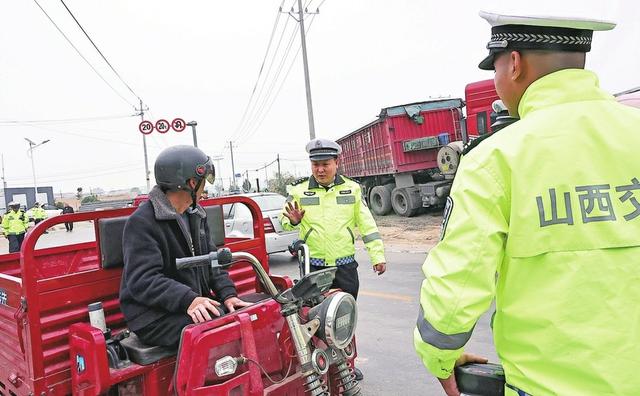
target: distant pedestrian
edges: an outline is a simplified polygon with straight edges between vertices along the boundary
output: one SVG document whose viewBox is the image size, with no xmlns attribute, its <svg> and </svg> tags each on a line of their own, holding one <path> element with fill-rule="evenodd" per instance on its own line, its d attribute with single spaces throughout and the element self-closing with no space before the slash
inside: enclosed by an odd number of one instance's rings
<svg viewBox="0 0 640 396">
<path fill-rule="evenodd" d="M 67 214 L 74 213 L 74 209 L 68 204 L 65 204 L 65 205 L 63 208 L 62 214 Z M 67 232 L 72 232 L 73 230 L 73 222 L 65 222 L 65 227 Z"/>
</svg>

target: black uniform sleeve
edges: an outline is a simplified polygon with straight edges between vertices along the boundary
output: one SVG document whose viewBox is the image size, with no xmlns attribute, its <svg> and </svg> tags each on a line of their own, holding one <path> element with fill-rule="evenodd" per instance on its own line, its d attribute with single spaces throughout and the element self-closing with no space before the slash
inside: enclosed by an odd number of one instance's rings
<svg viewBox="0 0 640 396">
<path fill-rule="evenodd" d="M 177 313 L 185 313 L 191 303 L 199 295 L 188 286 L 178 281 L 168 277 L 163 272 L 163 259 L 161 250 L 158 240 L 160 239 L 159 235 L 155 235 L 156 228 L 145 219 L 138 216 L 129 220 L 125 227 L 123 236 L 124 269 L 123 278 L 134 299 L 146 305 L 160 308 Z"/>
</svg>

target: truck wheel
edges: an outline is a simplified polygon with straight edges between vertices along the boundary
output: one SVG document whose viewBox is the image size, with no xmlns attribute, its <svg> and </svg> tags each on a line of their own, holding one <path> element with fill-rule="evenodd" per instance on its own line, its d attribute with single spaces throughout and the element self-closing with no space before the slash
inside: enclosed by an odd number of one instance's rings
<svg viewBox="0 0 640 396">
<path fill-rule="evenodd" d="M 412 196 L 406 189 L 402 188 L 397 188 L 392 191 L 391 197 L 391 201 L 393 209 L 395 213 L 401 216 L 408 217 L 412 217 L 417 213 L 420 208 L 416 206 L 414 200 Z"/>
<path fill-rule="evenodd" d="M 369 201 L 371 209 L 375 215 L 386 215 L 390 212 L 392 208 L 391 199 L 391 193 L 389 189 L 384 186 L 376 186 L 372 188 Z"/>
</svg>

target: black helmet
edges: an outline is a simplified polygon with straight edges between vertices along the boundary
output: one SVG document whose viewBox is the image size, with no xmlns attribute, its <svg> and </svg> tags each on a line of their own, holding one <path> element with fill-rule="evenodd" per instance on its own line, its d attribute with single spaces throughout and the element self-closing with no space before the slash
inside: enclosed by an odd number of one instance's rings
<svg viewBox="0 0 640 396">
<path fill-rule="evenodd" d="M 211 160 L 204 152 L 196 147 L 185 145 L 178 145 L 167 148 L 160 153 L 155 161 L 154 170 L 156 182 L 163 190 L 181 190 L 192 191 L 187 182 L 190 178 L 195 178 L 199 184 L 203 179 L 213 184 L 215 177 L 215 170 Z"/>
</svg>

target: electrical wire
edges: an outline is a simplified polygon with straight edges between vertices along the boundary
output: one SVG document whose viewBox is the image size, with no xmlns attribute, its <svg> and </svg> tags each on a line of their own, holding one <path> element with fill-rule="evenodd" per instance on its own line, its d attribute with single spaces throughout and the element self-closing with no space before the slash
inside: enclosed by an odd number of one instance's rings
<svg viewBox="0 0 640 396">
<path fill-rule="evenodd" d="M 49 123 L 55 124 L 66 123 L 77 123 L 109 120 L 129 118 L 138 116 L 138 114 L 131 114 L 127 115 L 100 116 L 92 117 L 71 118 L 63 119 L 52 119 L 30 120 L 0 120 L 0 126 L 5 126 L 9 125 L 22 124 Z"/>
<path fill-rule="evenodd" d="M 248 132 L 252 130 L 255 123 L 260 117 L 261 114 L 269 100 L 270 97 L 279 78 L 285 63 L 289 56 L 290 51 L 296 36 L 296 34 L 299 30 L 299 26 L 296 26 L 291 35 L 283 57 L 280 62 L 277 70 L 266 93 L 260 102 L 261 103 L 255 113 L 249 120 L 244 129 L 242 130 L 237 138 L 238 141 L 245 139 Z"/>
<path fill-rule="evenodd" d="M 291 62 L 288 69 L 283 78 L 280 85 L 266 111 L 262 116 L 259 122 L 251 129 L 249 133 L 245 134 L 244 139 L 245 141 L 252 137 L 259 129 L 269 113 L 273 105 L 277 99 L 291 71 L 300 52 L 301 48 L 301 43 L 294 57 Z M 309 33 L 312 25 L 315 18 L 315 13 L 311 19 L 307 28 L 307 34 Z"/>
<path fill-rule="evenodd" d="M 281 10 L 285 0 L 282 1 L 277 12 L 276 18 L 272 29 L 267 48 L 264 55 L 263 60 L 260 67 L 258 75 L 248 102 L 245 108 L 239 124 L 236 129 L 236 133 L 240 129 L 244 122 L 250 106 L 254 97 L 261 76 L 267 59 L 280 18 L 281 14 Z M 276 49 L 276 54 L 279 47 L 279 43 Z M 286 28 L 286 22 L 285 24 L 285 30 Z M 280 42 L 282 38 L 281 35 Z M 284 28 L 283 31 L 284 34 Z"/>
<path fill-rule="evenodd" d="M 249 358 L 242 356 L 240 357 L 258 366 L 263 373 L 269 381 L 273 384 L 280 384 L 287 380 L 293 365 L 293 359 L 290 360 L 289 365 L 289 366 L 286 373 L 282 379 L 278 381 L 273 380 L 260 363 L 250 358 Z"/>
<path fill-rule="evenodd" d="M 68 12 L 93 46 L 102 58 L 115 74 L 119 79 L 128 89 L 133 95 L 141 101 L 140 96 L 136 94 L 130 86 L 124 80 L 107 59 L 102 52 L 88 34 L 78 20 L 67 6 L 64 0 L 60 0 L 63 5 Z"/>
<path fill-rule="evenodd" d="M 135 106 L 113 87 L 97 70 L 85 57 L 66 35 L 58 26 L 55 22 L 42 7 L 37 0 L 33 0 L 36 4 L 55 27 L 59 32 L 65 39 L 73 48 L 76 52 L 91 68 L 102 81 L 106 84 L 124 101 L 135 109 Z"/>
</svg>

